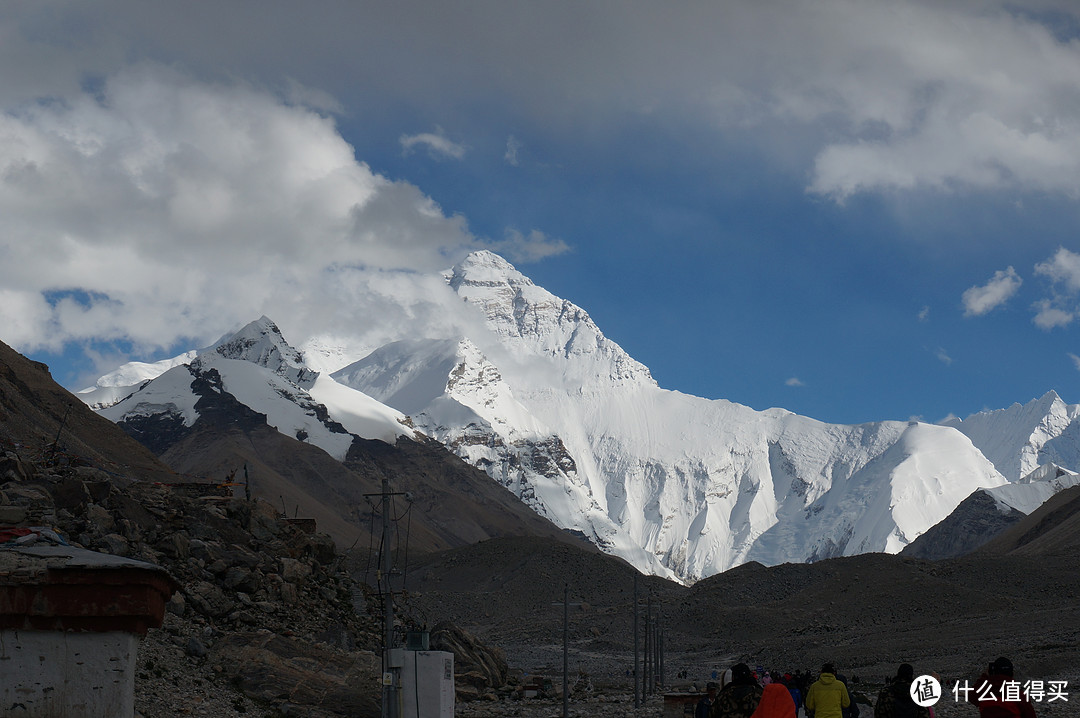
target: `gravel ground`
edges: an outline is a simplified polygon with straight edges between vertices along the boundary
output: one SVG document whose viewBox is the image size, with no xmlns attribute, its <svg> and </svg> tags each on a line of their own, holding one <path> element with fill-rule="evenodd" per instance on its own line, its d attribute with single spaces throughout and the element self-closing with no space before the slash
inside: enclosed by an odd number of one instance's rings
<svg viewBox="0 0 1080 718">
<path fill-rule="evenodd" d="M 261 708 L 243 694 L 213 666 L 204 659 L 188 654 L 187 645 L 192 639 L 201 640 L 205 638 L 188 623 L 167 612 L 163 628 L 150 631 L 140 642 L 137 664 L 135 690 L 136 718 L 179 718 L 191 716 L 211 716 L 215 718 L 260 718 L 280 715 L 280 713 Z"/>
<path fill-rule="evenodd" d="M 632 670 L 634 656 L 620 654 L 610 655 L 570 648 L 568 664 L 571 684 L 581 672 L 588 674 L 595 691 L 586 698 L 570 701 L 568 715 L 582 717 L 626 716 L 632 718 L 656 718 L 663 715 L 663 699 L 658 696 L 648 697 L 636 711 L 633 707 L 633 696 L 626 670 Z M 504 645 L 512 673 L 519 675 L 543 675 L 561 685 L 562 645 L 535 646 L 526 644 Z M 520 716 L 524 718 L 556 718 L 562 715 L 562 700 L 558 698 L 552 700 L 507 700 L 458 704 L 456 715 L 478 717 Z M 669 692 L 692 693 L 711 678 L 711 670 L 722 670 L 738 660 L 736 656 L 715 656 L 706 661 L 697 652 L 667 655 L 665 671 L 686 671 L 690 679 L 669 681 Z M 1080 674 L 1031 676 L 1046 681 L 1066 681 L 1066 700 L 1044 701 L 1033 704 L 1038 718 L 1080 718 Z M 978 718 L 978 709 L 965 702 L 957 702 L 951 692 L 956 680 L 963 681 L 965 677 L 942 676 L 942 684 L 946 693 L 935 707 L 935 718 Z M 872 704 L 882 684 L 878 679 L 866 678 L 854 687 L 853 693 L 862 694 L 861 718 L 873 718 Z M 696 688 L 692 681 L 698 676 Z"/>
<path fill-rule="evenodd" d="M 659 697 L 651 697 L 640 709 L 634 710 L 632 696 L 619 696 L 610 700 L 585 703 L 570 703 L 568 715 L 574 718 L 614 718 L 624 716 L 630 718 L 656 718 L 663 715 L 663 703 Z M 558 718 L 563 715 L 561 701 L 526 701 L 459 705 L 455 714 L 459 716 L 480 718 L 510 716 L 519 716 L 523 718 Z M 955 702 L 950 698 L 935 705 L 936 718 L 978 718 L 979 712 L 974 706 Z M 1036 704 L 1035 709 L 1038 718 L 1069 718 L 1080 715 L 1080 706 L 1070 703 Z M 867 718 L 872 717 L 872 708 L 864 705 L 862 709 Z M 800 711 L 800 718 L 804 718 L 804 714 Z"/>
<path fill-rule="evenodd" d="M 604 718 L 622 716 L 630 718 L 656 718 L 664 714 L 664 700 L 658 696 L 648 697 L 637 710 L 633 709 L 633 695 L 622 693 L 606 695 L 581 702 L 570 701 L 568 715 L 577 718 Z M 561 700 L 508 700 L 484 703 L 458 704 L 455 715 L 473 718 L 516 716 L 524 718 L 557 718 L 563 715 Z M 1080 715 L 1080 694 L 1074 693 L 1068 702 L 1062 701 L 1035 703 L 1035 713 L 1040 718 L 1073 718 Z M 950 693 L 935 706 L 935 718 L 978 718 L 980 712 L 973 706 L 966 703 L 957 703 Z M 865 718 L 872 718 L 873 710 L 869 704 L 861 704 L 861 715 Z M 800 711 L 800 718 L 804 718 L 804 714 Z"/>
</svg>

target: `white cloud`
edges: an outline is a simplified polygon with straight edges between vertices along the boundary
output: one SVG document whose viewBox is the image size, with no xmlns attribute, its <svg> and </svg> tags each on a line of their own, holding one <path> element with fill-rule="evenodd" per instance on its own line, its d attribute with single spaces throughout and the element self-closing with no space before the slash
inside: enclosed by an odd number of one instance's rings
<svg viewBox="0 0 1080 718">
<path fill-rule="evenodd" d="M 918 313 L 917 317 L 919 322 L 925 322 L 929 320 L 930 310 L 930 306 L 924 306 Z"/>
<path fill-rule="evenodd" d="M 1066 290 L 1073 293 L 1080 292 L 1080 255 L 1061 246 L 1052 258 L 1035 266 L 1035 273 L 1050 278 L 1052 282 L 1063 284 Z"/>
<path fill-rule="evenodd" d="M 51 309 L 47 301 L 39 292 L 27 290 L 0 289 L 0 327 L 3 327 L 4 335 L 0 340 L 15 347 L 32 346 L 57 350 L 61 348 L 63 339 L 52 327 L 53 322 Z"/>
<path fill-rule="evenodd" d="M 790 377 L 785 381 L 785 385 L 791 387 L 801 387 L 806 385 L 802 380 L 797 377 Z"/>
<path fill-rule="evenodd" d="M 1076 195 L 1080 189 L 1080 45 L 1066 33 L 1080 18 L 1075 2 L 1040 0 L 1036 3 L 909 0 L 832 0 L 778 4 L 750 0 L 680 4 L 676 11 L 661 4 L 631 3 L 613 15 L 603 3 L 482 4 L 404 0 L 392 3 L 335 3 L 314 15 L 305 7 L 279 3 L 257 14 L 241 2 L 202 7 L 165 3 L 133 13 L 128 2 L 104 0 L 85 11 L 78 4 L 30 14 L 20 4 L 0 9 L 0 98 L 24 98 L 66 92 L 86 76 L 109 76 L 129 58 L 146 52 L 197 74 L 259 78 L 271 87 L 292 76 L 309 85 L 317 78 L 329 92 L 302 102 L 328 108 L 331 94 L 358 115 L 373 107 L 406 107 L 421 117 L 455 116 L 455 121 L 488 120 L 496 103 L 533 131 L 578 138 L 583 128 L 602 128 L 609 137 L 642 122 L 693 138 L 691 152 L 708 152 L 709 144 L 752 141 L 800 176 L 809 175 L 809 191 L 840 200 L 857 193 L 926 188 L 942 191 L 1007 187 Z M 464 148 L 439 131 L 403 138 L 442 157 L 459 157 Z M 72 42 L 70 27 L 80 27 L 79 42 Z"/>
<path fill-rule="evenodd" d="M 524 145 L 519 140 L 512 135 L 507 137 L 506 150 L 504 156 L 505 161 L 512 166 L 519 167 L 519 159 L 518 154 Z"/>
<path fill-rule="evenodd" d="M 1055 328 L 1067 326 L 1073 322 L 1075 318 L 1075 313 L 1066 310 L 1054 304 L 1052 300 L 1042 300 L 1033 306 L 1037 310 L 1033 321 L 1040 328 L 1048 331 Z"/>
<path fill-rule="evenodd" d="M 466 147 L 462 144 L 451 141 L 446 135 L 443 129 L 437 126 L 434 133 L 422 133 L 415 135 L 402 135 L 399 140 L 406 155 L 418 147 L 425 147 L 432 158 L 439 159 L 463 159 L 466 153 Z"/>
<path fill-rule="evenodd" d="M 1014 268 L 1010 266 L 1005 270 L 997 271 L 988 283 L 982 286 L 971 287 L 962 294 L 962 302 L 965 309 L 965 316 L 977 316 L 985 314 L 1002 305 L 1016 293 L 1022 283 Z"/>
<path fill-rule="evenodd" d="M 141 66 L 108 78 L 98 94 L 83 93 L 25 105 L 0 117 L 0 319 L 5 341 L 23 350 L 55 349 L 70 341 L 124 339 L 142 347 L 166 347 L 180 338 L 214 339 L 230 327 L 267 313 L 283 326 L 314 327 L 333 306 L 348 304 L 351 288 L 372 274 L 443 269 L 468 250 L 481 248 L 461 217 L 449 216 L 412 184 L 387 180 L 357 160 L 329 117 L 302 105 L 288 104 L 269 93 L 240 83 L 210 84 L 158 66 Z"/>
<path fill-rule="evenodd" d="M 852 4 L 838 0 L 816 4 L 809 43 L 832 38 L 833 47 L 817 46 L 790 91 L 781 92 L 792 117 L 829 119 L 833 137 L 817 152 L 810 191 L 841 200 L 859 192 L 926 188 L 937 190 L 1020 188 L 1077 195 L 1080 190 L 1080 124 L 1075 121 L 1080 95 L 1080 45 L 1055 38 L 1053 28 L 1008 7 L 959 3 L 875 2 Z M 820 25 L 835 14 L 848 14 L 832 34 Z"/>
<path fill-rule="evenodd" d="M 505 233 L 503 240 L 488 243 L 492 250 L 513 262 L 520 263 L 527 263 L 534 262 L 571 251 L 569 245 L 561 239 L 548 238 L 544 233 L 536 229 L 532 230 L 526 235 L 516 229 L 508 228 Z"/>
<path fill-rule="evenodd" d="M 1068 353 L 1068 355 L 1072 361 L 1077 370 L 1080 371 L 1080 357 L 1076 354 L 1072 353 Z"/>
<path fill-rule="evenodd" d="M 947 366 L 952 364 L 953 360 L 944 348 L 939 347 L 935 352 L 935 355 L 937 359 Z"/>
<path fill-rule="evenodd" d="M 1036 274 L 1047 277 L 1050 281 L 1050 296 L 1035 303 L 1033 307 L 1036 312 L 1033 322 L 1044 330 L 1067 326 L 1080 314 L 1080 304 L 1077 299 L 1080 294 L 1080 255 L 1060 246 L 1056 253 L 1049 260 L 1036 264 L 1034 270 Z"/>
</svg>

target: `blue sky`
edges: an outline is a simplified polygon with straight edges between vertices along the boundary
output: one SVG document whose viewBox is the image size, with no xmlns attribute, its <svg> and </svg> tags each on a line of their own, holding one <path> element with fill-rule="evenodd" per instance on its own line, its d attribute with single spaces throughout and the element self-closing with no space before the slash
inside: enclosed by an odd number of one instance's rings
<svg viewBox="0 0 1080 718">
<path fill-rule="evenodd" d="M 637 2 L 296 3 L 244 2 L 159 7 L 133 2 L 7 4 L 1 11 L 0 96 L 0 339 L 49 364 L 59 381 L 75 389 L 127 359 L 162 359 L 266 313 L 293 334 L 305 327 L 329 328 L 347 309 L 328 310 L 359 290 L 330 289 L 326 273 L 347 267 L 379 272 L 432 272 L 477 247 L 499 250 L 539 284 L 587 309 L 604 332 L 647 365 L 663 387 L 843 423 L 918 417 L 931 421 L 1030 400 L 1052 389 L 1078 403 L 1080 274 L 1080 14 L 1071 3 L 873 2 L 766 3 L 748 1 L 667 6 Z"/>
</svg>

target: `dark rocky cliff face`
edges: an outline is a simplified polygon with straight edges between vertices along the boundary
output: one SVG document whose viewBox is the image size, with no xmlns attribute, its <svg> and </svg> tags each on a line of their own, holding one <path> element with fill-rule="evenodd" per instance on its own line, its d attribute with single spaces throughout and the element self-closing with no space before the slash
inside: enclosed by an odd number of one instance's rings
<svg viewBox="0 0 1080 718">
<path fill-rule="evenodd" d="M 947 517 L 920 536 L 901 551 L 901 555 L 932 560 L 959 557 L 975 550 L 1024 518 L 1024 514 L 1012 508 L 1006 513 L 1002 512 L 993 498 L 981 489 L 974 492 L 966 499 Z"/>
</svg>

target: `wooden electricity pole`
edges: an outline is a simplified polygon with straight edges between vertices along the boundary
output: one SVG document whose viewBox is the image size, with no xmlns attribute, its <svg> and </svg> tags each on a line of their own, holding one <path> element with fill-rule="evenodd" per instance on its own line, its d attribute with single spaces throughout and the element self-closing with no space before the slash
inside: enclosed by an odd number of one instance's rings
<svg viewBox="0 0 1080 718">
<path fill-rule="evenodd" d="M 639 591 L 638 587 L 639 583 L 639 574 L 635 571 L 634 575 L 633 596 L 633 634 L 634 652 L 633 675 L 634 705 L 635 709 L 640 708 L 639 658 Z"/>
</svg>

